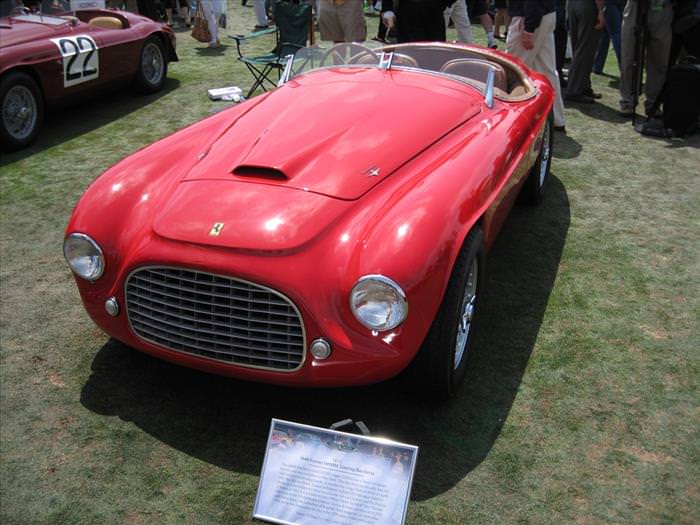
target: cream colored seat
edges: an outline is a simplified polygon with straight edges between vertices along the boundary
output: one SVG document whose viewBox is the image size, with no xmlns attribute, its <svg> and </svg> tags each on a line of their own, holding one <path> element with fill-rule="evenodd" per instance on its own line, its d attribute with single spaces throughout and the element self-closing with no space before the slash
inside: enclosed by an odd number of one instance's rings
<svg viewBox="0 0 700 525">
<path fill-rule="evenodd" d="M 462 58 L 451 60 L 445 63 L 440 70 L 441 72 L 474 80 L 482 84 L 486 84 L 489 69 L 494 69 L 494 88 L 506 93 L 508 92 L 507 86 L 508 84 L 506 70 L 499 64 L 482 59 L 472 58 Z"/>
<path fill-rule="evenodd" d="M 511 98 L 512 97 L 523 97 L 528 94 L 528 90 L 523 86 L 522 85 L 518 85 L 514 87 L 510 93 Z"/>
<path fill-rule="evenodd" d="M 122 21 L 118 18 L 109 16 L 99 16 L 91 19 L 88 24 L 94 27 L 98 27 L 108 29 L 123 29 L 123 25 Z"/>
</svg>

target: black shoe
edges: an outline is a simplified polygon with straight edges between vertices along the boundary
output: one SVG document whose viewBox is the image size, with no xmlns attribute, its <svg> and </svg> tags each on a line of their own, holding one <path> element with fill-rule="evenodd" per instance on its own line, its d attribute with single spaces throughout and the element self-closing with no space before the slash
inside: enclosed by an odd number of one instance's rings
<svg viewBox="0 0 700 525">
<path fill-rule="evenodd" d="M 594 98 L 590 96 L 583 94 L 574 94 L 570 95 L 566 95 L 564 99 L 569 102 L 585 103 L 589 104 L 594 103 Z"/>
<path fill-rule="evenodd" d="M 590 97 L 594 99 L 598 99 L 602 98 L 602 95 L 593 91 L 590 87 L 582 92 L 582 94 Z"/>
<path fill-rule="evenodd" d="M 241 0 L 241 4 L 242 6 L 246 6 L 247 2 L 247 0 Z"/>
<path fill-rule="evenodd" d="M 561 125 L 563 126 L 553 126 L 554 131 L 560 132 L 565 134 L 566 133 L 566 129 L 565 126 Z"/>
</svg>

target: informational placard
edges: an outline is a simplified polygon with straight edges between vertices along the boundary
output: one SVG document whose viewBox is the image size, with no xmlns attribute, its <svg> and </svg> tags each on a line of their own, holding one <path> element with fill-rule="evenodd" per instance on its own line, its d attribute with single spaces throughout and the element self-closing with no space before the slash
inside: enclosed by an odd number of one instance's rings
<svg viewBox="0 0 700 525">
<path fill-rule="evenodd" d="M 70 0 L 70 7 L 71 11 L 81 10 L 88 9 L 105 9 L 106 0 Z"/>
<path fill-rule="evenodd" d="M 271 425 L 253 516 L 264 521 L 286 525 L 399 525 L 404 524 L 418 452 L 418 447 L 380 438 L 374 438 L 273 419 Z"/>
</svg>

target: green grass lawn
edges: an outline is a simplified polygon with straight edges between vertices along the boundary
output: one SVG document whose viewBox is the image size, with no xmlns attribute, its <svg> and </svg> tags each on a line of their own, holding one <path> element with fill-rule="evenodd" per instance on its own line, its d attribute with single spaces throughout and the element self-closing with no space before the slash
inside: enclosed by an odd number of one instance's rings
<svg viewBox="0 0 700 525">
<path fill-rule="evenodd" d="M 178 34 L 179 63 L 172 64 L 165 91 L 145 98 L 124 90 L 50 115 L 35 146 L 0 158 L 0 521 L 5 524 L 44 523 L 249 523 L 271 417 L 326 427 L 346 417 L 364 420 L 374 433 L 421 447 L 407 522 L 412 524 L 513 523 L 648 524 L 700 522 L 700 455 L 698 379 L 699 322 L 700 136 L 673 142 L 642 137 L 617 115 L 617 72 L 611 52 L 606 76 L 594 76 L 594 88 L 604 94 L 599 104 L 566 108 L 568 135 L 558 135 L 546 199 L 539 209 L 516 207 L 488 259 L 489 275 L 481 324 L 465 383 L 453 401 L 437 405 L 410 398 L 393 382 L 357 389 L 306 391 L 242 383 L 176 367 L 150 358 L 109 339 L 92 324 L 84 310 L 61 251 L 63 230 L 80 192 L 108 166 L 149 143 L 226 106 L 207 99 L 206 89 L 230 85 L 249 86 L 250 76 L 236 61 L 234 45 L 211 51 L 182 32 Z M 244 32 L 254 25 L 252 10 L 232 1 L 225 34 Z M 370 37 L 375 33 L 377 18 L 370 18 Z M 483 41 L 483 30 L 475 26 L 474 34 Z"/>
</svg>

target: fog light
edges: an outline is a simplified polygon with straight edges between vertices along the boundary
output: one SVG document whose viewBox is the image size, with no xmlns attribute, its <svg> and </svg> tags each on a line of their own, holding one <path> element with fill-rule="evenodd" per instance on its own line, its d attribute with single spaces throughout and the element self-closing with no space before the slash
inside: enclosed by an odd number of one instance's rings
<svg viewBox="0 0 700 525">
<path fill-rule="evenodd" d="M 105 303 L 105 309 L 107 313 L 111 316 L 116 317 L 119 313 L 120 310 L 118 300 L 114 297 L 110 297 L 112 298 L 107 299 Z"/>
<path fill-rule="evenodd" d="M 313 341 L 310 348 L 310 352 L 316 359 L 323 360 L 327 359 L 331 353 L 331 349 L 330 344 L 325 340 L 320 338 Z"/>
</svg>

